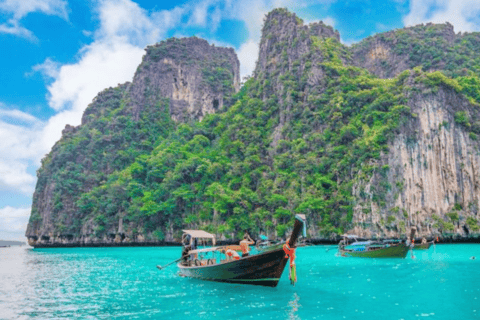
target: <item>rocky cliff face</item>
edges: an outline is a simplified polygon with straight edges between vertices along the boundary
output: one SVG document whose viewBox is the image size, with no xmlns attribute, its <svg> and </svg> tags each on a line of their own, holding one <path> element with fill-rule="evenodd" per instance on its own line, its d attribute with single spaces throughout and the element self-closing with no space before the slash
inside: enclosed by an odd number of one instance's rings
<svg viewBox="0 0 480 320">
<path fill-rule="evenodd" d="M 312 46 L 315 40 L 320 39 L 331 38 L 340 41 L 340 34 L 330 26 L 325 25 L 322 21 L 306 25 L 304 25 L 303 21 L 294 14 L 287 11 L 279 9 L 272 12 L 267 15 L 262 31 L 262 38 L 260 44 L 259 56 L 255 72 L 255 75 L 263 74 L 270 75 L 276 72 L 284 73 L 296 69 L 300 73 L 304 70 L 307 57 L 315 59 L 317 62 L 323 60 L 321 55 L 315 56 L 311 55 Z"/>
<path fill-rule="evenodd" d="M 478 118 L 478 110 L 451 88 L 431 92 L 410 78 L 407 91 L 412 87 L 415 94 L 406 93 L 406 103 L 415 117 L 401 126 L 398 133 L 383 154 L 380 160 L 369 160 L 378 170 L 363 181 L 359 181 L 353 186 L 354 206 L 352 221 L 354 227 L 351 231 L 365 237 L 396 237 L 405 236 L 412 226 L 417 228 L 417 235 L 426 236 L 448 232 L 466 234 L 472 231 L 466 221 L 477 221 L 479 193 L 478 184 L 479 154 L 476 136 L 471 130 L 455 121 L 455 114 L 463 113 L 470 119 Z M 310 101 L 326 90 L 329 79 L 325 72 L 325 62 L 335 61 L 365 69 L 380 78 L 393 78 L 405 71 L 419 66 L 426 70 L 441 70 L 450 75 L 465 74 L 465 60 L 474 59 L 476 55 L 471 44 L 478 42 L 479 34 L 455 34 L 451 24 L 428 24 L 388 32 L 368 38 L 348 49 L 338 44 L 339 33 L 321 23 L 305 26 L 295 15 L 278 10 L 268 15 L 264 26 L 259 58 L 255 74 L 259 78 L 265 77 L 271 87 L 264 86 L 264 101 L 269 93 L 277 95 L 281 106 L 279 123 L 272 138 L 274 148 L 285 136 L 283 128 L 292 118 L 291 106 L 295 104 L 284 82 L 276 80 L 289 76 L 302 83 L 301 88 L 304 103 Z M 318 122 L 319 131 L 327 127 Z"/>
<path fill-rule="evenodd" d="M 354 186 L 354 193 L 357 199 L 353 221 L 356 226 L 353 231 L 364 237 L 397 237 L 408 234 L 411 227 L 416 227 L 418 236 L 429 236 L 448 232 L 466 235 L 473 230 L 466 224 L 467 219 L 477 219 L 480 190 L 479 171 L 480 159 L 479 144 L 475 137 L 454 116 L 460 114 L 477 115 L 478 111 L 465 99 L 458 96 L 453 90 L 444 88 L 434 93 L 413 93 L 409 98 L 409 105 L 416 118 L 402 127 L 400 132 L 391 143 L 388 151 L 376 165 L 379 170 L 368 179 Z M 374 201 L 374 194 L 379 191 L 384 193 L 384 201 Z"/>
<path fill-rule="evenodd" d="M 400 132 L 390 144 L 389 150 L 376 165 L 387 168 L 385 172 L 376 172 L 366 184 L 361 183 L 355 187 L 357 202 L 353 221 L 356 225 L 353 232 L 366 236 L 397 236 L 408 233 L 411 227 L 416 227 L 418 235 L 425 236 L 450 232 L 465 235 L 478 230 L 478 175 L 479 157 L 477 135 L 478 131 L 473 124 L 479 116 L 475 101 L 471 103 L 456 90 L 444 88 L 431 92 L 416 81 L 410 81 L 408 85 L 414 89 L 415 94 L 407 94 L 409 106 L 416 117 L 403 126 Z M 478 73 L 478 69 L 472 66 L 477 64 L 478 58 L 476 53 L 479 37 L 478 33 L 455 34 L 451 24 L 429 24 L 412 27 L 378 34 L 352 46 L 354 65 L 365 68 L 380 78 L 392 78 L 409 69 L 420 67 L 428 72 L 440 70 L 445 74 L 461 79 L 468 74 Z M 372 199 L 379 190 L 386 194 L 380 205 Z M 462 121 L 457 117 L 466 117 Z"/>
<path fill-rule="evenodd" d="M 75 243 L 115 243 L 115 230 L 113 237 L 107 236 L 100 238 L 86 236 L 92 233 L 92 222 L 82 221 L 85 216 L 85 211 L 78 207 L 77 202 L 82 194 L 104 183 L 109 175 L 130 165 L 137 156 L 148 153 L 176 127 L 175 123 L 201 119 L 207 114 L 217 112 L 225 108 L 225 104 L 239 88 L 239 62 L 233 49 L 215 47 L 203 39 L 193 38 L 171 39 L 146 48 L 146 53 L 131 83 L 122 84 L 115 88 L 109 88 L 99 94 L 86 110 L 82 118 L 82 124 L 78 127 L 66 126 L 62 133 L 62 137 L 42 162 L 33 199 L 32 213 L 26 232 L 30 245 L 45 246 Z M 141 235 L 137 241 L 144 242 Z"/>
<path fill-rule="evenodd" d="M 468 74 L 467 70 L 478 72 L 477 68 L 472 66 L 477 65 L 479 57 L 476 52 L 480 38 L 478 33 L 455 34 L 453 25 L 448 23 L 442 24 L 429 23 L 382 33 L 369 37 L 356 44 L 352 45 L 351 50 L 354 65 L 366 69 L 380 78 L 393 78 L 405 70 L 420 66 L 425 71 L 432 71 L 441 70 L 448 75 L 455 76 Z"/>
<path fill-rule="evenodd" d="M 170 39 L 164 42 L 146 48 L 146 54 L 134 77 L 132 84 L 127 91 L 132 99 L 130 103 L 136 117 L 143 108 L 154 105 L 159 96 L 170 98 L 170 115 L 176 121 L 184 121 L 189 119 L 200 120 L 207 114 L 216 112 L 224 107 L 224 98 L 239 90 L 240 83 L 239 74 L 239 61 L 233 49 L 221 48 L 210 45 L 205 40 L 193 37 L 185 39 Z"/>
<path fill-rule="evenodd" d="M 445 69 L 445 56 L 454 44 L 456 37 L 452 24 L 434 24 L 430 23 L 425 26 L 421 25 L 383 33 L 367 38 L 359 43 L 352 46 L 352 50 L 354 59 L 354 64 L 367 70 L 381 78 L 392 78 L 399 74 L 403 71 L 423 64 L 426 69 Z M 428 50 L 426 50 L 425 42 L 428 42 Z M 427 58 L 429 65 L 425 64 Z"/>
<path fill-rule="evenodd" d="M 259 56 L 254 74 L 259 81 L 263 82 L 262 99 L 266 101 L 273 96 L 278 100 L 280 122 L 274 131 L 272 146 L 275 148 L 279 140 L 284 138 L 283 130 L 285 123 L 292 120 L 292 107 L 299 101 L 306 102 L 309 95 L 321 94 L 326 86 L 326 75 L 320 63 L 331 59 L 330 52 L 334 47 L 342 49 L 337 58 L 343 62 L 350 61 L 348 51 L 340 45 L 340 35 L 337 31 L 321 22 L 305 25 L 300 18 L 284 9 L 277 9 L 267 15 L 263 28 L 259 51 Z M 294 97 L 288 93 L 294 88 L 303 95 Z M 292 81 L 286 84 L 285 79 Z"/>
</svg>

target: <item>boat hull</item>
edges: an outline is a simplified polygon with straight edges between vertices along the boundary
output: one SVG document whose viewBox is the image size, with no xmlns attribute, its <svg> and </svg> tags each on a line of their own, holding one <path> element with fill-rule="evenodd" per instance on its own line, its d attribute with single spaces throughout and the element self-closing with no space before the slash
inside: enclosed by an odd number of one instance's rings
<svg viewBox="0 0 480 320">
<path fill-rule="evenodd" d="M 432 243 L 425 243 L 423 244 L 414 244 L 413 249 L 414 250 L 428 250 L 430 247 Z"/>
<path fill-rule="evenodd" d="M 383 248 L 370 251 L 353 251 L 340 249 L 341 256 L 346 257 L 351 257 L 374 258 L 405 258 L 408 252 L 409 247 L 404 244 Z"/>
<path fill-rule="evenodd" d="M 266 252 L 256 255 L 249 256 L 241 259 L 213 265 L 195 267 L 185 266 L 180 263 L 178 264 L 179 270 L 179 275 L 204 280 L 222 282 L 244 284 L 267 286 L 272 287 L 276 287 L 289 258 L 285 258 L 285 253 L 283 249 L 278 249 L 272 251 Z"/>
</svg>

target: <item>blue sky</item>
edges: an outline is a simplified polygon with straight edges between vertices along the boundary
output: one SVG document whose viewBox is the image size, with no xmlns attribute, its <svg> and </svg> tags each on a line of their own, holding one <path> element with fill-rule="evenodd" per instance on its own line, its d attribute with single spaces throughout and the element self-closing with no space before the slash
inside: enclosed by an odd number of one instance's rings
<svg viewBox="0 0 480 320">
<path fill-rule="evenodd" d="M 480 31 L 480 0 L 346 0 L 208 0 L 186 1 L 116 0 L 0 0 L 0 128 L 0 239 L 23 240 L 36 181 L 36 172 L 44 155 L 50 151 L 66 124 L 78 125 L 83 112 L 98 92 L 108 87 L 131 80 L 147 46 L 173 36 L 180 37 L 196 35 L 218 45 L 234 47 L 240 59 L 242 77 L 251 74 L 257 57 L 264 15 L 276 7 L 285 7 L 296 13 L 307 23 L 322 20 L 340 32 L 342 42 L 349 45 L 375 33 L 427 22 L 451 22 L 457 32 Z"/>
</svg>

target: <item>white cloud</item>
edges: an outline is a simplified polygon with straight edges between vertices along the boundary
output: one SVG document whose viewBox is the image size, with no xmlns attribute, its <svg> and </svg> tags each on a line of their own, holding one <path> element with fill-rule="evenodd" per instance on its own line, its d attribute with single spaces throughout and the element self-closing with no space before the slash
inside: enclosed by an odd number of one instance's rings
<svg viewBox="0 0 480 320">
<path fill-rule="evenodd" d="M 210 6 L 210 2 L 209 0 L 198 3 L 193 9 L 188 24 L 193 25 L 204 27 L 206 26 L 208 14 L 208 10 Z"/>
<path fill-rule="evenodd" d="M 325 24 L 329 26 L 330 26 L 334 27 L 336 23 L 336 20 L 333 18 L 329 16 L 327 16 L 327 17 L 319 19 L 304 19 L 304 23 L 307 24 L 309 24 L 321 21 Z"/>
<path fill-rule="evenodd" d="M 406 26 L 410 26 L 426 22 L 441 23 L 450 22 L 454 27 L 456 32 L 462 31 L 465 32 L 476 31 L 480 30 L 480 20 L 479 16 L 480 12 L 480 1 L 476 0 L 412 0 L 410 3 L 410 11 L 403 19 L 403 21 Z"/>
<path fill-rule="evenodd" d="M 173 28 L 182 24 L 182 18 L 188 13 L 188 9 L 185 5 L 180 7 L 176 7 L 170 10 L 163 10 L 159 12 L 153 12 L 151 15 L 152 20 L 158 27 L 162 32 L 159 36 L 163 39 L 169 30 Z"/>
<path fill-rule="evenodd" d="M 43 74 L 49 78 L 54 78 L 58 77 L 59 74 L 60 64 L 54 61 L 49 58 L 47 58 L 42 64 L 36 65 L 32 68 L 33 72 L 27 74 L 27 76 L 29 76 L 36 72 L 39 72 Z"/>
<path fill-rule="evenodd" d="M 358 39 L 346 39 L 340 38 L 340 42 L 343 44 L 347 46 L 351 46 L 353 44 L 358 42 Z"/>
<path fill-rule="evenodd" d="M 16 208 L 9 206 L 7 206 L 3 208 L 0 208 L 0 217 L 3 218 L 16 218 L 29 217 L 31 210 L 31 208 Z"/>
<path fill-rule="evenodd" d="M 16 109 L 10 110 L 4 109 L 0 109 L 0 121 L 3 120 L 7 122 L 12 122 L 16 123 L 19 122 L 36 123 L 40 120 L 31 115 Z M 4 104 L 0 103 L 0 107 L 4 106 Z"/>
<path fill-rule="evenodd" d="M 251 75 L 255 67 L 256 62 L 258 57 L 259 49 L 258 43 L 252 40 L 250 40 L 243 44 L 237 52 L 238 57 L 240 61 L 240 74 L 242 80 L 246 76 Z"/>
<path fill-rule="evenodd" d="M 33 185 L 37 179 L 35 177 L 27 173 L 28 164 L 23 163 L 19 161 L 10 161 L 2 159 L 0 162 L 0 188 L 11 189 L 15 189 L 20 191 L 26 194 L 31 194 L 34 190 Z"/>
<path fill-rule="evenodd" d="M 0 24 L 0 33 L 4 33 L 32 39 L 36 39 L 35 38 L 32 32 L 27 29 L 20 26 L 17 20 L 11 19 L 6 23 L 2 24 Z"/>
<path fill-rule="evenodd" d="M 67 7 L 67 2 L 63 0 L 4 0 L 0 2 L 0 10 L 9 13 L 13 13 L 15 19 L 20 19 L 32 12 L 41 12 L 45 14 L 52 15 L 56 15 L 66 19 L 68 18 Z"/>
<path fill-rule="evenodd" d="M 5 240 L 16 240 L 25 241 L 25 236 L 24 236 L 28 221 L 31 210 L 31 208 L 15 208 L 8 206 L 0 209 L 0 239 Z"/>
<path fill-rule="evenodd" d="M 101 23 L 97 36 L 102 42 L 112 37 L 124 37 L 124 42 L 142 47 L 159 40 L 161 32 L 160 26 L 154 23 L 145 10 L 141 8 L 135 3 L 129 0 L 109 1 L 103 2 L 99 9 L 99 15 Z"/>
<path fill-rule="evenodd" d="M 38 144 L 39 132 L 42 126 L 42 122 L 29 114 L 16 110 L 12 110 L 0 109 L 0 154 L 2 155 L 0 159 L 0 189 L 17 190 L 26 194 L 32 194 L 36 178 L 27 172 L 27 168 L 32 165 L 34 161 L 38 161 L 43 154 L 41 148 Z"/>
<path fill-rule="evenodd" d="M 218 8 L 216 8 L 212 13 L 212 15 L 210 21 L 210 30 L 214 31 L 217 30 L 221 22 L 222 18 L 222 14 L 220 9 Z"/>
<path fill-rule="evenodd" d="M 139 64 L 144 53 L 143 50 L 126 42 L 121 38 L 115 38 L 108 41 L 98 41 L 84 48 L 84 53 L 79 62 L 69 65 L 65 65 L 61 67 L 55 80 L 48 88 L 50 94 L 49 103 L 52 108 L 56 110 L 60 110 L 71 104 L 73 110 L 83 111 L 96 95 L 100 91 L 110 86 L 115 86 L 119 83 L 131 80 L 136 69 Z M 79 124 L 78 119 L 70 124 Z"/>
<path fill-rule="evenodd" d="M 63 0 L 2 0 L 0 3 L 0 11 L 7 15 L 11 16 L 11 18 L 7 20 L 7 22 L 0 25 L 0 33 L 5 33 L 24 37 L 32 39 L 35 39 L 33 33 L 20 25 L 19 21 L 31 12 L 39 12 L 44 14 L 58 16 L 66 20 L 68 20 L 67 2 Z"/>
<path fill-rule="evenodd" d="M 330 17 L 325 17 L 327 18 L 321 19 L 325 24 L 330 26 L 335 27 L 336 21 L 334 18 Z"/>
</svg>

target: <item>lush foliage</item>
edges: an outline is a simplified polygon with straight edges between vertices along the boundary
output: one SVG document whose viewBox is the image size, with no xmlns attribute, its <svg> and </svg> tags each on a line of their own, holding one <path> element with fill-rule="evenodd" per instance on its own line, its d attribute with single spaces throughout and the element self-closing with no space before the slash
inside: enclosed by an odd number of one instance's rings
<svg viewBox="0 0 480 320">
<path fill-rule="evenodd" d="M 42 160 L 42 166 L 38 172 L 37 190 L 41 190 L 54 181 L 51 187 L 53 207 L 53 213 L 56 229 L 61 230 L 60 234 L 71 234 L 78 235 L 81 224 L 81 212 L 76 209 L 75 200 L 83 193 L 98 185 L 105 183 L 113 172 L 124 168 L 133 162 L 139 156 L 149 154 L 167 135 L 173 127 L 168 110 L 169 104 L 168 100 L 159 100 L 156 105 L 145 109 L 141 112 L 138 121 L 134 120 L 123 98 L 125 92 L 123 86 L 115 88 L 110 88 L 101 93 L 89 108 L 84 117 L 84 124 L 72 132 L 66 133 L 60 141 L 56 143 L 51 153 Z M 38 197 L 34 197 L 33 207 L 37 209 L 40 205 Z M 38 219 L 36 215 L 32 215 L 30 221 Z"/>
<path fill-rule="evenodd" d="M 326 55 L 316 65 L 329 75 L 325 92 L 312 91 L 305 97 L 303 75 L 296 67 L 306 62 L 295 63 L 292 72 L 284 72 L 277 78 L 283 87 L 280 97 L 272 90 L 273 82 L 265 75 L 249 80 L 235 99 L 235 103 L 225 113 L 207 116 L 202 122 L 179 126 L 148 156 L 141 156 L 127 168 L 110 176 L 107 183 L 82 196 L 78 204 L 86 220 L 95 219 L 101 225 L 107 226 L 118 219 L 118 212 L 123 212 L 123 221 L 139 226 L 134 232 L 143 233 L 177 231 L 183 227 L 199 227 L 229 237 L 247 229 L 253 233 L 264 232 L 282 237 L 292 224 L 294 213 L 306 213 L 317 235 L 329 235 L 343 232 L 350 224 L 353 212 L 352 184 L 359 171 L 388 170 L 384 168 L 373 168 L 368 165 L 368 159 L 377 159 L 388 150 L 387 141 L 393 137 L 396 128 L 410 117 L 409 108 L 403 105 L 402 85 L 396 80 L 387 81 L 376 79 L 364 70 L 344 65 L 341 58 L 345 56 L 345 48 L 337 40 L 315 38 L 312 42 L 312 56 L 318 50 Z M 374 201 L 381 201 L 384 190 L 380 189 L 375 193 Z M 282 138 L 276 141 L 273 137 L 279 130 Z M 279 101 L 288 101 L 288 109 Z M 281 118 L 289 118 L 283 124 Z"/>
</svg>

